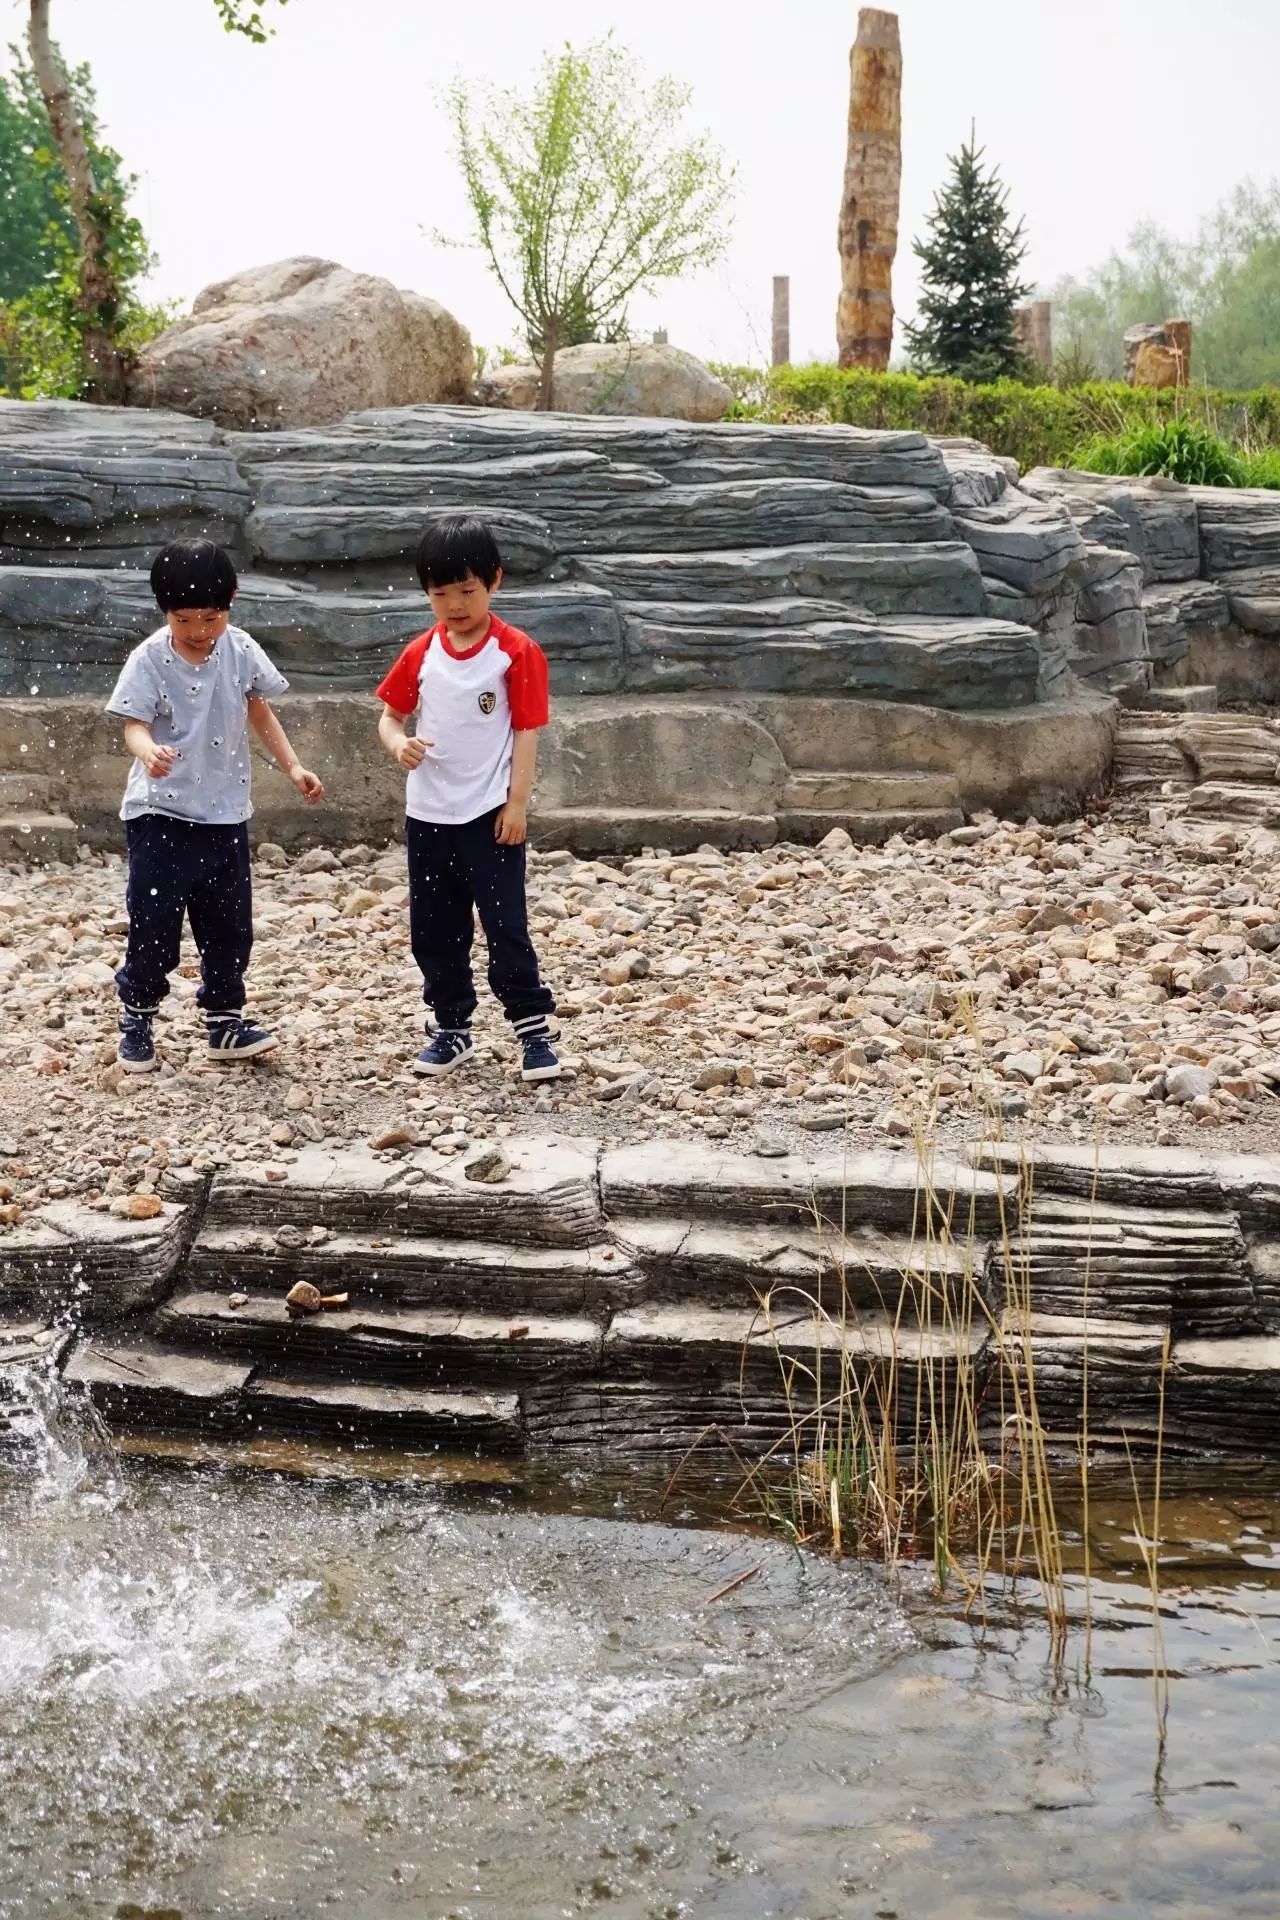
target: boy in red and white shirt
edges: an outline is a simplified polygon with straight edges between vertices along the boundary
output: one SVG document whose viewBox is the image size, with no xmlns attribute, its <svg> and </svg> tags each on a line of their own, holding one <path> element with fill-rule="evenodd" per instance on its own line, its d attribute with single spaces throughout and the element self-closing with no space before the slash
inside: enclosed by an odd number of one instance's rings
<svg viewBox="0 0 1280 1920">
<path fill-rule="evenodd" d="M 522 1044 L 524 1080 L 554 1079 L 562 1070 L 549 1038 L 555 998 L 542 982 L 528 929 L 524 874 L 527 813 L 536 764 L 537 732 L 549 722 L 547 661 L 535 641 L 490 613 L 490 599 L 502 580 L 501 557 L 492 531 L 483 520 L 457 514 L 429 527 L 418 548 L 417 571 L 436 618 L 436 626 L 409 643 L 376 691 L 384 705 L 378 730 L 383 745 L 407 772 L 406 825 L 411 943 L 437 1029 L 414 1061 L 415 1071 L 431 1075 L 448 1073 L 472 1056 L 471 1021 L 477 1002 L 470 962 L 475 910 L 489 945 L 489 982 Z M 418 715 L 414 736 L 406 733 L 405 721 Z"/>
</svg>

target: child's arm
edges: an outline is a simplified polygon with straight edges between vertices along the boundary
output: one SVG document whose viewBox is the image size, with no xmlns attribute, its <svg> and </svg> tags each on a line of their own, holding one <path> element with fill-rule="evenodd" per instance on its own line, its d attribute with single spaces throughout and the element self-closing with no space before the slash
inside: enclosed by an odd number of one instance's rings
<svg viewBox="0 0 1280 1920">
<path fill-rule="evenodd" d="M 247 703 L 249 725 L 264 748 L 287 775 L 309 805 L 318 804 L 324 797 L 323 786 L 317 775 L 303 766 L 291 746 L 280 722 L 266 700 L 259 696 L 249 696 Z"/>
<path fill-rule="evenodd" d="M 436 743 L 432 740 L 426 739 L 419 735 L 412 737 L 405 732 L 405 722 L 409 716 L 384 703 L 378 724 L 379 739 L 392 758 L 407 771 L 411 771 L 422 763 L 428 747 Z"/>
<path fill-rule="evenodd" d="M 123 736 L 126 750 L 141 763 L 150 777 L 154 779 L 162 778 L 171 771 L 176 759 L 175 751 L 172 747 L 155 743 L 149 723 L 139 719 L 125 721 Z"/>
<path fill-rule="evenodd" d="M 537 730 L 515 730 L 508 800 L 499 812 L 495 824 L 495 838 L 500 845 L 521 845 L 527 837 L 527 816 L 536 766 L 538 739 Z"/>
</svg>

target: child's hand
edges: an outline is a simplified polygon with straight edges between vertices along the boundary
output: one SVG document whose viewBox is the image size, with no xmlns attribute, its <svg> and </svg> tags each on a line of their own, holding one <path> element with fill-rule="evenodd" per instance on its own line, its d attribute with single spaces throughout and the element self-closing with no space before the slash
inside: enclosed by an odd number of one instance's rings
<svg viewBox="0 0 1280 1920">
<path fill-rule="evenodd" d="M 495 838 L 498 844 L 516 846 L 524 843 L 527 836 L 527 806 L 509 800 L 499 811 L 495 824 Z"/>
<path fill-rule="evenodd" d="M 416 737 L 406 737 L 403 743 L 396 749 L 395 757 L 400 766 L 407 771 L 411 771 L 421 765 L 425 757 L 427 749 L 436 743 L 417 735 Z"/>
<path fill-rule="evenodd" d="M 299 765 L 291 770 L 289 777 L 308 805 L 316 805 L 324 799 L 324 789 L 321 781 L 315 773 Z"/>
<path fill-rule="evenodd" d="M 153 743 L 138 756 L 151 779 L 159 779 L 168 775 L 174 766 L 176 759 L 176 750 L 172 747 Z"/>
</svg>

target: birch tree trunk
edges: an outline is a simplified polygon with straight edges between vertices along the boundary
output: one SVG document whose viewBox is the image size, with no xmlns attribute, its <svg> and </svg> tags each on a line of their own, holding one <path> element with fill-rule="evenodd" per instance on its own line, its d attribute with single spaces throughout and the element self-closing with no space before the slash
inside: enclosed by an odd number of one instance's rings
<svg viewBox="0 0 1280 1920">
<path fill-rule="evenodd" d="M 897 246 L 901 174 L 901 89 L 902 65 L 897 14 L 863 7 L 850 57 L 851 76 L 847 155 L 838 236 L 843 282 L 837 315 L 838 364 L 887 370 L 892 341 L 893 319 L 891 276 Z"/>
<path fill-rule="evenodd" d="M 99 192 L 84 131 L 65 75 L 51 39 L 49 20 L 50 0 L 31 0 L 28 38 L 32 64 L 49 117 L 51 129 L 68 183 L 70 204 L 80 242 L 78 307 L 82 317 L 82 342 L 85 397 L 102 404 L 122 404 L 125 399 L 125 361 L 116 344 L 116 321 L 120 294 L 110 255 L 112 214 Z"/>
</svg>

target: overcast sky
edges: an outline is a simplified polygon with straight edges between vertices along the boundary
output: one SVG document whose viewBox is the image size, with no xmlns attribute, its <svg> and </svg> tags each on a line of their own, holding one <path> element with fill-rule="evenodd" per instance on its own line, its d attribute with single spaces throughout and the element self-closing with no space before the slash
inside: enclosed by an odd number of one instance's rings
<svg viewBox="0 0 1280 1920">
<path fill-rule="evenodd" d="M 652 71 L 673 73 L 694 88 L 690 125 L 709 128 L 739 169 L 732 248 L 723 267 L 633 307 L 635 328 L 666 327 L 673 341 L 710 358 L 766 359 L 772 274 L 791 275 L 793 358 L 832 357 L 838 273 L 835 238 L 846 129 L 849 49 L 858 7 L 829 0 L 549 0 L 539 7 L 524 0 L 289 0 L 270 45 L 257 48 L 219 29 L 211 0 L 53 0 L 54 29 L 68 60 L 91 62 L 106 134 L 139 177 L 136 206 L 159 258 L 152 290 L 186 301 L 203 285 L 241 268 L 304 252 L 326 256 L 441 299 L 485 345 L 515 341 L 516 320 L 475 255 L 435 245 L 433 231 L 463 232 L 465 215 L 438 90 L 460 70 L 480 83 L 525 84 L 544 49 L 614 29 Z M 909 315 L 915 298 L 912 250 L 947 161 L 973 121 L 1028 227 L 1031 276 L 1043 282 L 1089 269 L 1146 216 L 1185 234 L 1239 179 L 1280 173 L 1274 87 L 1280 67 L 1280 0 L 1165 0 L 1155 9 L 1124 0 L 900 0 L 904 69 L 902 226 L 895 303 Z M 26 0 L 0 0 L 5 43 L 24 30 Z"/>
</svg>

